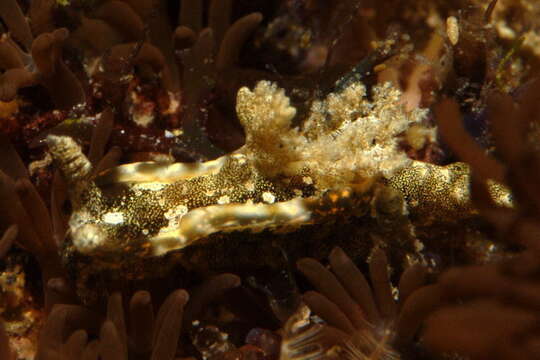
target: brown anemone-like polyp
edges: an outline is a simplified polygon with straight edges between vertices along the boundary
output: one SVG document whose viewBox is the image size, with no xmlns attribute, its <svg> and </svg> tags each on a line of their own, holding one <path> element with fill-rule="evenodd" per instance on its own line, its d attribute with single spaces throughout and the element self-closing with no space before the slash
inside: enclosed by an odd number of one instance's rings
<svg viewBox="0 0 540 360">
<path fill-rule="evenodd" d="M 464 267 L 451 269 L 441 276 L 438 283 L 442 290 L 442 297 L 447 305 L 434 312 L 427 320 L 423 338 L 428 348 L 437 352 L 456 352 L 474 359 L 533 359 L 538 357 L 537 345 L 540 338 L 540 334 L 536 325 L 540 318 L 540 312 L 538 306 L 538 297 L 540 261 L 538 259 L 538 251 L 527 250 L 513 258 L 498 264 Z"/>
<path fill-rule="evenodd" d="M 47 89 L 55 104 L 62 109 L 69 109 L 74 106 L 84 103 L 85 99 L 85 95 L 81 85 L 77 78 L 64 62 L 61 54 L 62 50 L 62 46 L 69 34 L 67 29 L 61 28 L 49 33 L 42 34 L 35 39 L 32 45 L 32 56 L 35 64 L 39 71 L 39 77 L 40 81 Z"/>
<path fill-rule="evenodd" d="M 4 323 L 2 319 L 0 317 L 0 357 L 1 359 L 10 360 L 15 360 L 16 356 L 14 352 L 11 348 L 9 343 L 9 339 L 6 333 Z"/>
<path fill-rule="evenodd" d="M 0 53 L 3 59 L 0 63 L 0 70 L 5 71 L 0 77 L 0 101 L 10 101 L 15 98 L 19 89 L 40 84 L 47 88 L 48 92 L 56 106 L 61 109 L 69 109 L 85 102 L 85 94 L 79 81 L 62 59 L 62 46 L 69 33 L 66 29 L 58 29 L 43 33 L 33 32 L 39 35 L 34 39 L 28 23 L 24 17 L 18 3 L 14 0 L 6 0 L 0 6 L 0 15 L 10 30 L 10 34 L 3 34 L 0 43 Z M 37 9 L 41 6 L 46 7 L 45 1 L 38 1 L 30 7 L 36 14 L 41 12 Z M 13 39 L 23 45 L 24 49 L 20 48 Z M 31 56 L 27 53 L 31 51 Z"/>
<path fill-rule="evenodd" d="M 488 98 L 487 113 L 499 160 L 485 153 L 463 129 L 457 103 L 449 99 L 444 100 L 435 108 L 435 115 L 440 126 L 441 134 L 458 156 L 471 165 L 473 171 L 472 196 L 475 205 L 483 216 L 496 227 L 501 237 L 515 243 L 537 248 L 539 247 L 538 234 L 540 234 L 540 191 L 537 185 L 540 181 L 540 155 L 531 142 L 529 135 L 534 132 L 534 125 L 540 123 L 538 119 L 540 79 L 535 79 L 524 85 L 516 93 L 514 97 L 494 91 Z M 489 179 L 507 184 L 511 189 L 516 206 L 512 209 L 496 206 L 486 190 L 486 181 Z"/>
<path fill-rule="evenodd" d="M 74 359 L 66 355 L 85 355 L 100 356 L 103 360 L 133 359 L 174 360 L 179 352 L 179 340 L 184 330 L 192 327 L 192 322 L 202 316 L 208 305 L 226 291 L 240 285 L 240 278 L 231 274 L 221 274 L 207 280 L 191 291 L 193 295 L 189 296 L 187 291 L 180 289 L 171 292 L 159 307 L 155 315 L 151 293 L 143 290 L 135 292 L 128 302 L 128 308 L 124 309 L 121 292 L 114 292 L 108 298 L 105 316 L 79 305 L 56 305 L 50 313 L 41 333 L 38 346 L 38 360 Z"/>
<path fill-rule="evenodd" d="M 388 261 L 382 249 L 376 249 L 372 255 L 369 266 L 370 272 L 371 286 L 357 267 L 340 248 L 335 248 L 330 255 L 331 272 L 316 260 L 308 258 L 300 260 L 297 264 L 300 271 L 307 277 L 317 290 L 305 293 L 303 297 L 306 304 L 329 325 L 343 331 L 349 337 L 345 339 L 346 347 L 360 351 L 368 357 L 373 353 L 383 350 L 391 358 L 392 354 L 396 354 L 395 345 L 404 346 L 413 342 L 424 319 L 440 302 L 440 291 L 437 285 L 425 285 L 426 269 L 418 264 L 410 267 L 402 274 L 399 286 L 400 299 L 397 303 L 393 296 L 388 271 Z"/>
<path fill-rule="evenodd" d="M 540 162 L 540 156 L 534 142 L 530 137 L 534 135 L 538 122 L 540 80 L 536 79 L 524 85 L 511 96 L 494 91 L 488 97 L 487 111 L 498 161 L 487 155 L 473 144 L 469 136 L 462 131 L 460 114 L 456 103 L 451 100 L 446 100 L 436 108 L 436 116 L 441 126 L 442 134 L 455 152 L 472 166 L 474 176 L 471 186 L 473 200 L 481 215 L 494 226 L 500 240 L 512 244 L 518 244 L 520 251 L 509 259 L 496 263 L 450 269 L 439 278 L 438 285 L 442 290 L 442 297 L 447 305 L 436 311 L 427 320 L 423 339 L 428 348 L 435 352 L 456 352 L 472 359 L 533 359 L 538 357 L 538 344 L 540 336 L 536 325 L 540 318 L 538 291 L 540 287 L 540 263 L 539 258 L 540 240 L 540 193 L 538 189 Z M 502 169 L 502 179 L 511 189 L 516 206 L 512 209 L 496 206 L 486 189 L 486 180 L 491 179 L 500 180 L 500 169 Z"/>
<path fill-rule="evenodd" d="M 201 104 L 214 88 L 218 88 L 220 96 L 224 96 L 229 104 L 234 104 L 237 90 L 253 79 L 253 74 L 246 76 L 245 70 L 240 68 L 238 61 L 241 48 L 262 20 L 262 14 L 254 13 L 244 16 L 230 25 L 231 1 L 213 1 L 210 4 L 207 27 L 202 27 L 203 21 L 202 12 L 197 10 L 202 6 L 202 1 L 194 0 L 182 5 L 180 17 L 180 22 L 175 31 L 174 40 L 176 48 L 180 55 L 181 65 L 182 89 L 185 94 L 183 125 L 187 138 L 195 139 L 192 146 L 209 158 L 214 158 L 223 154 L 223 150 L 216 147 L 201 130 L 203 126 L 200 120 L 201 116 L 198 110 Z M 210 109 L 209 116 L 218 117 L 216 110 Z M 187 5 L 192 2 L 193 7 Z"/>
<path fill-rule="evenodd" d="M 5 0 L 0 3 L 0 17 L 4 22 L 10 30 L 10 33 L 12 37 L 24 45 L 28 49 L 29 49 L 33 40 L 33 36 L 29 26 L 25 18 L 23 13 L 18 5 L 16 0 Z"/>
<path fill-rule="evenodd" d="M 11 360 L 15 360 L 16 356 L 9 343 L 9 338 L 6 332 L 4 322 L 0 316 L 0 359 Z M 18 230 L 17 225 L 12 225 L 6 230 L 0 239 L 0 262 L 2 259 L 10 249 L 16 239 Z"/>
<path fill-rule="evenodd" d="M 0 242 L 0 252 L 7 251 L 9 243 L 13 242 L 34 255 L 41 267 L 45 298 L 45 307 L 48 312 L 55 303 L 75 302 L 75 296 L 73 291 L 63 278 L 65 271 L 60 263 L 59 250 L 66 236 L 68 216 L 62 210 L 67 199 L 67 186 L 61 176 L 57 173 L 53 178 L 51 193 L 50 210 L 29 179 L 29 174 L 17 153 L 7 139 L 3 138 L 0 142 L 0 151 L 6 156 L 0 157 L 0 211 L 2 221 L 1 225 L 5 228 L 9 228 Z M 95 166 L 93 171 L 101 171 L 116 165 L 121 155 L 119 148 L 113 147 L 105 154 L 105 149 L 113 126 L 114 116 L 112 109 L 106 108 L 102 113 L 92 134 L 92 139 L 90 143 L 90 156 Z M 12 239 L 14 233 L 17 234 L 16 239 Z"/>
<path fill-rule="evenodd" d="M 7 253 L 11 248 L 17 236 L 18 230 L 18 229 L 17 225 L 13 224 L 6 230 L 0 239 L 0 259 L 2 259 Z"/>
</svg>

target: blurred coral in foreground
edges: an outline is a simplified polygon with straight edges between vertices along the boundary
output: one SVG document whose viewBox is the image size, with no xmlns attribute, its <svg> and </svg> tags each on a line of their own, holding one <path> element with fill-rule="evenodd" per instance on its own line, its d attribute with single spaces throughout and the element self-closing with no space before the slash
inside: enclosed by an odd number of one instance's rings
<svg viewBox="0 0 540 360">
<path fill-rule="evenodd" d="M 514 98 L 508 95 L 495 93 L 491 96 L 488 110 L 497 153 L 502 162 L 484 154 L 459 128 L 460 118 L 457 104 L 451 100 L 444 100 L 435 110 L 444 137 L 462 158 L 472 164 L 474 175 L 472 186 L 473 197 L 481 214 L 494 225 L 500 240 L 518 246 L 519 252 L 501 263 L 451 269 L 441 276 L 439 283 L 443 290 L 443 299 L 450 304 L 433 314 L 428 320 L 425 331 L 426 345 L 435 351 L 457 352 L 468 355 L 475 359 L 493 358 L 498 359 L 532 359 L 538 357 L 538 343 L 537 324 L 540 317 L 537 304 L 538 273 L 539 265 L 538 259 L 540 227 L 540 197 L 538 191 L 540 160 L 534 137 L 538 125 L 539 93 L 540 80 L 536 79 L 526 84 Z M 495 205 L 486 191 L 486 182 L 492 179 L 504 181 L 512 190 L 516 205 L 514 209 L 502 208 Z M 465 141 L 469 146 L 461 147 Z"/>
</svg>

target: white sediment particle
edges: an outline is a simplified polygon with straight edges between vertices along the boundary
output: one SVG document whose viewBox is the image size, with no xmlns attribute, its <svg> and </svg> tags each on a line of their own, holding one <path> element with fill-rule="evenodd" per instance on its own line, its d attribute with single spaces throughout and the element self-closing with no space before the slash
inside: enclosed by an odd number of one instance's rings
<svg viewBox="0 0 540 360">
<path fill-rule="evenodd" d="M 176 136 L 173 133 L 168 130 L 165 130 L 164 132 L 164 136 L 167 138 L 173 138 Z"/>
<path fill-rule="evenodd" d="M 133 120 L 136 124 L 141 126 L 143 127 L 147 127 L 153 122 L 154 118 L 155 117 L 151 114 L 143 114 L 136 112 L 134 112 L 133 116 Z"/>
<path fill-rule="evenodd" d="M 178 219 L 180 218 L 187 213 L 188 209 L 185 205 L 180 205 L 168 210 L 164 215 L 164 217 L 168 220 Z"/>
<path fill-rule="evenodd" d="M 100 226 L 91 223 L 87 223 L 77 228 L 73 231 L 72 240 L 75 247 L 82 253 L 89 253 L 102 246 L 106 243 L 107 236 L 102 230 Z"/>
<path fill-rule="evenodd" d="M 166 111 L 163 113 L 168 115 L 176 113 L 180 105 L 180 103 L 177 97 L 177 95 L 171 92 L 168 92 L 169 101 L 169 105 L 168 109 L 164 110 Z"/>
<path fill-rule="evenodd" d="M 115 225 L 120 224 L 124 222 L 124 217 L 122 212 L 109 212 L 102 215 L 102 221 L 108 224 Z"/>
<path fill-rule="evenodd" d="M 262 195 L 262 198 L 264 202 L 271 204 L 275 202 L 275 197 L 272 193 L 268 192 L 264 192 Z"/>
<path fill-rule="evenodd" d="M 217 201 L 217 203 L 221 205 L 228 204 L 230 201 L 230 197 L 228 195 L 224 195 L 220 197 Z"/>
<path fill-rule="evenodd" d="M 155 182 L 149 182 L 145 183 L 133 184 L 133 189 L 139 190 L 158 191 L 162 190 L 167 184 Z"/>
<path fill-rule="evenodd" d="M 304 176 L 302 179 L 302 180 L 305 184 L 309 185 L 313 184 L 313 182 L 312 178 L 308 176 Z"/>
<path fill-rule="evenodd" d="M 238 164 L 242 165 L 246 164 L 247 160 L 246 161 L 246 156 L 242 154 L 236 154 L 232 156 L 237 160 Z"/>
<path fill-rule="evenodd" d="M 154 120 L 154 115 L 152 109 L 146 108 L 143 105 L 143 101 L 139 95 L 135 92 L 131 92 L 131 99 L 132 103 L 130 107 L 130 110 L 132 117 L 133 122 L 142 127 L 148 127 Z"/>
<path fill-rule="evenodd" d="M 253 182 L 251 181 L 249 181 L 245 183 L 244 186 L 246 190 L 251 192 L 255 191 L 255 186 Z"/>
<path fill-rule="evenodd" d="M 168 210 L 164 215 L 168 222 L 167 226 L 160 229 L 160 232 L 168 232 L 173 231 L 179 227 L 182 217 L 188 212 L 188 208 L 184 205 L 179 205 L 175 207 Z"/>
</svg>

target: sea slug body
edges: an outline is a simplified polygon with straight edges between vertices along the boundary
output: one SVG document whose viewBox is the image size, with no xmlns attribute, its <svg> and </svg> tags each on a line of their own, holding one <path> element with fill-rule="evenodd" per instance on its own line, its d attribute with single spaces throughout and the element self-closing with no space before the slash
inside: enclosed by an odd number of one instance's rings
<svg viewBox="0 0 540 360">
<path fill-rule="evenodd" d="M 413 125 L 418 127 L 426 114 L 425 110 L 406 111 L 399 101 L 400 92 L 389 85 L 375 86 L 372 102 L 366 100 L 366 88 L 360 83 L 353 83 L 343 90 L 315 103 L 309 116 L 300 128 L 292 127 L 292 120 L 296 113 L 284 91 L 270 82 L 262 81 L 252 90 L 243 87 L 238 93 L 237 112 L 246 133 L 246 144 L 235 152 L 204 163 L 175 163 L 145 162 L 122 165 L 92 177 L 90 164 L 77 144 L 69 137 L 49 135 L 48 140 L 52 155 L 72 186 L 70 196 L 74 210 L 70 222 L 71 249 L 86 256 L 99 257 L 114 264 L 120 254 L 138 259 L 165 255 L 196 243 L 213 234 L 238 231 L 287 233 L 306 225 L 323 222 L 332 217 L 364 214 L 381 188 L 389 186 L 398 190 L 413 211 L 429 211 L 433 203 L 445 204 L 437 214 L 442 219 L 464 209 L 468 215 L 472 213 L 468 192 L 468 171 L 464 165 L 453 165 L 445 168 L 410 160 L 398 145 L 407 129 Z M 448 200 L 435 195 L 450 190 L 455 196 Z M 390 207 L 404 216 L 408 213 L 407 206 Z M 396 202 L 391 196 L 387 201 Z"/>
</svg>

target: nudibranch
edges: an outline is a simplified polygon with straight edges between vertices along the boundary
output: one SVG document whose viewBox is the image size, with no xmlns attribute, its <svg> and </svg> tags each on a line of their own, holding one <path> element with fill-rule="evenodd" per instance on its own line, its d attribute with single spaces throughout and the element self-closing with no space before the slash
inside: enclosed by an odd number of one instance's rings
<svg viewBox="0 0 540 360">
<path fill-rule="evenodd" d="M 145 162 L 122 165 L 92 177 L 92 166 L 75 141 L 70 137 L 50 135 L 47 139 L 52 155 L 68 181 L 73 211 L 69 224 L 68 249 L 98 259 L 103 263 L 116 266 L 120 256 L 141 259 L 159 257 L 199 242 L 214 234 L 225 234 L 238 231 L 287 233 L 306 225 L 320 223 L 337 216 L 360 216 L 369 212 L 374 203 L 382 199 L 389 218 L 406 215 L 408 210 L 401 199 L 409 200 L 412 209 L 424 209 L 416 201 L 430 202 L 430 195 L 446 193 L 447 199 L 437 198 L 437 202 L 454 202 L 468 206 L 466 174 L 461 170 L 414 162 L 407 157 L 399 145 L 414 124 L 416 134 L 433 137 L 434 129 L 424 128 L 422 133 L 418 131 L 426 114 L 425 110 L 406 111 L 400 100 L 400 92 L 388 84 L 376 86 L 369 102 L 364 85 L 358 82 L 313 104 L 309 117 L 298 128 L 291 125 L 296 113 L 283 89 L 267 81 L 261 81 L 253 90 L 241 88 L 237 98 L 237 113 L 246 133 L 246 144 L 235 152 L 205 163 L 173 163 Z M 380 191 L 393 188 L 400 191 Z M 455 215 L 439 213 L 442 217 Z M 459 181 L 451 182 L 456 175 Z"/>
</svg>

